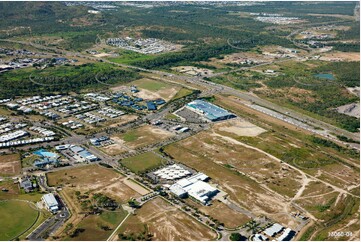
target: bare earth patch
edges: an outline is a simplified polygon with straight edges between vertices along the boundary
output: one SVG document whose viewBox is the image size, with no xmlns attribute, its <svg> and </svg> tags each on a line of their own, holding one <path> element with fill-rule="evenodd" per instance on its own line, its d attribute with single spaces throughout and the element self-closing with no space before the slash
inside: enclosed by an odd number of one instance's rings
<svg viewBox="0 0 361 242">
<path fill-rule="evenodd" d="M 124 182 L 124 184 L 136 191 L 138 193 L 142 195 L 148 194 L 149 192 L 150 191 L 145 188 L 139 185 L 131 180 L 127 179 L 125 179 Z"/>
<path fill-rule="evenodd" d="M 113 197 L 122 202 L 125 203 L 131 198 L 139 198 L 142 194 L 143 196 L 144 191 L 141 190 L 134 186 L 130 186 L 134 183 L 132 183 L 126 179 L 122 180 L 120 180 L 113 183 L 109 185 L 102 190 L 102 193 L 111 197 Z M 139 190 L 140 191 L 142 192 L 140 194 Z"/>
<path fill-rule="evenodd" d="M 12 154 L 10 155 L 0 155 L 0 174 L 7 175 L 16 175 L 20 173 L 21 169 L 20 155 L 18 154 Z"/>
<path fill-rule="evenodd" d="M 217 131 L 217 130 L 226 132 L 234 134 L 238 136 L 243 136 L 254 137 L 266 132 L 266 130 L 255 125 L 247 121 L 242 120 L 238 118 L 234 119 L 228 120 L 227 121 L 215 124 L 213 128 Z"/>
<path fill-rule="evenodd" d="M 136 233 L 139 231 L 139 225 L 142 229 L 147 226 L 149 232 L 153 235 L 152 239 L 159 241 L 177 241 L 181 240 L 186 241 L 198 241 L 213 240 L 216 238 L 216 234 L 211 230 L 183 212 L 172 206 L 162 199 L 161 198 L 157 198 L 148 202 L 137 211 L 137 215 L 129 217 L 123 225 L 122 230 L 125 234 Z"/>
<path fill-rule="evenodd" d="M 118 180 L 123 177 L 121 174 L 114 172 L 114 170 L 105 168 L 101 166 L 97 165 L 86 165 L 88 166 L 83 166 L 67 170 L 58 171 L 49 173 L 47 173 L 48 181 L 49 186 L 54 186 L 63 185 L 73 187 L 80 190 L 93 190 L 107 185 Z"/>
<path fill-rule="evenodd" d="M 339 107 L 335 110 L 340 113 L 344 113 L 343 114 L 355 117 L 360 118 L 360 103 L 350 103 L 352 104 L 347 104 Z"/>
<path fill-rule="evenodd" d="M 106 154 L 114 156 L 114 155 L 118 155 L 125 152 L 129 150 L 124 144 L 125 142 L 121 139 L 118 137 L 115 136 L 111 138 L 114 142 L 115 143 L 104 147 L 99 148 L 106 153 Z"/>
<path fill-rule="evenodd" d="M 356 52 L 346 52 L 332 51 L 334 52 L 329 52 L 323 53 L 321 57 L 320 56 L 320 60 L 327 61 L 360 61 L 360 53 Z"/>
</svg>

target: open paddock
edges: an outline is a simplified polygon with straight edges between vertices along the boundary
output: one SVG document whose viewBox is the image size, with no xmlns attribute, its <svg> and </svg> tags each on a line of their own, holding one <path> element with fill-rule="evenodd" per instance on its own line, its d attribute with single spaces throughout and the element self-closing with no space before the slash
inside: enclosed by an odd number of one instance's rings
<svg viewBox="0 0 361 242">
<path fill-rule="evenodd" d="M 73 240 L 82 241 L 106 241 L 113 231 L 117 226 L 126 216 L 128 212 L 122 210 L 115 212 L 104 212 L 99 215 L 89 215 L 85 217 L 76 227 L 77 229 L 81 229 L 82 232 L 78 233 L 75 237 L 68 237 L 64 240 L 68 240 L 75 241 Z"/>
<path fill-rule="evenodd" d="M 94 190 L 112 183 L 122 178 L 123 176 L 111 169 L 107 168 L 97 165 L 87 165 L 65 170 L 61 170 L 53 172 L 47 173 L 47 177 L 49 186 L 65 186 L 72 187 L 76 189 L 85 190 Z"/>
<path fill-rule="evenodd" d="M 211 230 L 183 212 L 172 206 L 162 199 L 160 198 L 156 198 L 146 203 L 137 211 L 136 215 L 131 215 L 120 228 L 119 232 L 129 236 L 132 232 L 135 236 L 145 231 L 149 232 L 153 235 L 152 240 L 169 241 L 177 241 L 182 240 L 186 241 L 197 240 L 213 240 L 216 238 L 216 234 Z M 137 240 L 137 237 L 133 238 Z"/>
<path fill-rule="evenodd" d="M 208 161 L 222 166 L 230 170 L 236 170 L 271 189 L 276 192 L 284 196 L 293 197 L 301 186 L 302 177 L 299 172 L 286 166 L 281 164 L 280 162 L 253 148 L 240 142 L 235 139 L 224 134 L 223 135 L 210 131 L 212 132 L 202 132 L 185 140 L 178 143 L 180 147 L 190 151 L 191 150 L 202 150 L 202 158 Z"/>
<path fill-rule="evenodd" d="M 7 176 L 16 175 L 20 174 L 21 168 L 20 154 L 12 154 L 10 155 L 0 155 L 0 175 Z"/>
<path fill-rule="evenodd" d="M 134 149 L 144 146 L 150 145 L 174 136 L 174 134 L 168 131 L 149 125 L 145 125 L 134 129 L 130 130 L 123 134 L 121 134 L 116 136 L 114 136 L 119 138 L 124 141 L 124 144 L 128 147 Z"/>
<path fill-rule="evenodd" d="M 120 161 L 121 164 L 125 166 L 132 171 L 136 173 L 142 173 L 147 171 L 147 170 L 156 168 L 164 164 L 166 164 L 166 160 L 163 159 L 155 154 L 151 152 L 147 152 L 142 154 L 124 159 Z"/>
<path fill-rule="evenodd" d="M 230 228 L 236 228 L 241 226 L 245 224 L 249 221 L 251 220 L 251 218 L 245 215 L 230 208 L 225 204 L 224 203 L 217 200 L 214 200 L 210 206 L 199 206 L 199 210 L 204 213 L 223 223 L 225 227 Z"/>
</svg>

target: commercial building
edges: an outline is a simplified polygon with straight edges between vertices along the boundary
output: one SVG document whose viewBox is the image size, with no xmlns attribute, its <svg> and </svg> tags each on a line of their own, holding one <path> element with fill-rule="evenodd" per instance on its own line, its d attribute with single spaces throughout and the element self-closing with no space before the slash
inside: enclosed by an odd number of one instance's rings
<svg viewBox="0 0 361 242">
<path fill-rule="evenodd" d="M 46 208 L 50 211 L 54 213 L 55 212 L 59 210 L 59 205 L 55 197 L 52 193 L 48 193 L 50 194 L 46 194 L 42 197 L 42 201 L 43 201 Z"/>
<path fill-rule="evenodd" d="M 87 150 L 79 146 L 71 146 L 70 149 L 75 155 L 73 156 L 80 158 L 80 160 L 84 159 L 83 160 L 91 162 L 99 160 L 99 158 L 91 153 Z"/>
<path fill-rule="evenodd" d="M 261 234 L 255 234 L 253 237 L 253 241 L 266 241 L 269 239 L 267 237 Z"/>
<path fill-rule="evenodd" d="M 78 155 L 84 159 L 91 162 L 96 161 L 99 159 L 98 157 L 92 154 L 88 151 L 86 150 L 84 150 L 78 153 Z"/>
<path fill-rule="evenodd" d="M 274 224 L 270 227 L 265 230 L 264 233 L 269 236 L 272 237 L 274 236 L 283 230 L 284 228 L 283 226 L 277 223 Z"/>
<path fill-rule="evenodd" d="M 171 165 L 156 171 L 153 174 L 155 175 L 161 179 L 170 180 L 174 180 L 182 178 L 191 174 L 191 172 L 184 168 L 179 165 L 175 164 L 173 165 Z"/>
<path fill-rule="evenodd" d="M 150 111 L 157 110 L 157 108 L 155 104 L 153 103 L 155 102 L 149 101 L 147 103 L 146 101 L 147 109 Z"/>
<path fill-rule="evenodd" d="M 289 228 L 285 229 L 281 236 L 277 238 L 277 241 L 289 241 L 295 236 L 296 232 L 291 230 L 292 229 Z"/>
<path fill-rule="evenodd" d="M 197 113 L 202 116 L 211 121 L 217 121 L 224 120 L 236 117 L 235 115 L 231 113 L 226 110 L 208 102 L 201 100 L 194 100 L 186 105 L 186 107 L 192 111 Z"/>
<path fill-rule="evenodd" d="M 197 173 L 197 174 L 188 178 L 185 178 L 180 180 L 174 184 L 169 188 L 172 193 L 177 196 L 182 198 L 188 195 L 201 203 L 205 205 L 210 201 L 212 197 L 218 193 L 218 189 L 217 189 L 205 182 L 209 177 L 202 173 Z"/>
</svg>

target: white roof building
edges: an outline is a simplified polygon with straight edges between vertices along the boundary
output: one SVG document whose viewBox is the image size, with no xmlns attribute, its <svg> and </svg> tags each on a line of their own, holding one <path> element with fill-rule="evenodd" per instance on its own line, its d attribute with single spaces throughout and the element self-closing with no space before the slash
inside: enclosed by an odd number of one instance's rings
<svg viewBox="0 0 361 242">
<path fill-rule="evenodd" d="M 265 241 L 269 239 L 265 236 L 261 234 L 255 234 L 253 238 L 253 241 Z"/>
<path fill-rule="evenodd" d="M 264 233 L 269 236 L 272 237 L 276 234 L 280 232 L 284 227 L 281 225 L 277 223 L 274 224 L 270 227 L 265 230 Z"/>
<path fill-rule="evenodd" d="M 187 194 L 197 200 L 203 204 L 206 204 L 210 199 L 210 198 L 218 192 L 218 189 L 215 188 L 202 180 L 205 180 L 209 177 L 202 173 L 197 173 L 197 174 L 191 177 L 182 179 L 177 182 L 170 187 L 170 191 L 176 195 L 180 197 L 184 196 Z"/>
<path fill-rule="evenodd" d="M 277 241 L 290 241 L 294 235 L 295 233 L 296 232 L 290 233 L 293 231 L 289 228 L 285 229 L 285 230 L 280 237 L 277 238 Z"/>
<path fill-rule="evenodd" d="M 59 205 L 55 197 L 52 193 L 48 193 L 50 194 L 45 194 L 42 198 L 43 201 L 48 210 L 53 211 L 51 212 L 55 212 L 59 209 Z"/>
</svg>

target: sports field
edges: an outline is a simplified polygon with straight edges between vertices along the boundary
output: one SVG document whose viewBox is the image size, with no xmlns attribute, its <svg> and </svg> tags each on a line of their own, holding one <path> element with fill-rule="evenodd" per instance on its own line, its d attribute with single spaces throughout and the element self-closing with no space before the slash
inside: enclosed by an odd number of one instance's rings
<svg viewBox="0 0 361 242">
<path fill-rule="evenodd" d="M 120 163 L 128 168 L 132 171 L 136 173 L 141 173 L 147 171 L 147 170 L 155 168 L 163 164 L 165 164 L 166 161 L 152 152 L 147 152 L 136 156 L 127 158 L 121 161 L 120 162 Z"/>
<path fill-rule="evenodd" d="M 21 234 L 31 227 L 36 222 L 39 212 L 35 209 L 34 205 L 30 205 L 29 203 L 21 201 L 10 200 L 8 201 L 0 201 L 0 212 L 1 216 L 0 223 L 0 240 L 10 240 L 14 239 Z"/>
</svg>

